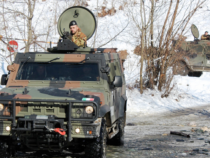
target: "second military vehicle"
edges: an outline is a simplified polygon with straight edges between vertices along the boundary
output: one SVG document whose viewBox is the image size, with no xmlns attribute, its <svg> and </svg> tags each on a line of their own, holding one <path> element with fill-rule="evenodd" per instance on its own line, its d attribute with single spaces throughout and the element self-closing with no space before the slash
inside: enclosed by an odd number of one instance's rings
<svg viewBox="0 0 210 158">
<path fill-rule="evenodd" d="M 85 157 L 96 158 L 101 158 L 106 156 L 106 143 L 107 139 L 120 144 L 123 139 L 127 104 L 125 80 L 123 70 L 122 61 L 114 48 L 109 49 L 105 48 L 96 49 L 87 47 L 79 47 L 65 37 L 68 30 L 70 21 L 75 20 L 83 33 L 85 33 L 88 39 L 93 35 L 96 27 L 96 21 L 94 16 L 91 11 L 86 8 L 77 6 L 69 8 L 62 13 L 58 21 L 58 31 L 62 39 L 59 40 L 57 47 L 49 48 L 47 52 L 39 52 L 17 53 L 15 60 L 12 65 L 8 66 L 9 74 L 2 75 L 1 81 L 1 85 L 6 85 L 6 87 L 0 90 L 0 151 L 1 157 L 6 157 L 15 156 L 19 154 L 32 154 L 36 156 L 41 156 L 46 155 L 49 157 L 59 155 L 59 156 L 66 155 L 85 154 Z"/>
<path fill-rule="evenodd" d="M 191 31 L 194 37 L 194 41 L 186 41 L 182 43 L 182 49 L 186 52 L 191 52 L 187 54 L 189 55 L 184 55 L 183 59 L 178 62 L 178 66 L 181 71 L 180 70 L 178 74 L 180 74 L 184 76 L 186 75 L 191 76 L 195 76 L 200 77 L 202 74 L 202 72 L 210 72 L 210 40 L 199 40 L 199 32 L 197 27 L 193 24 L 191 27 Z"/>
</svg>

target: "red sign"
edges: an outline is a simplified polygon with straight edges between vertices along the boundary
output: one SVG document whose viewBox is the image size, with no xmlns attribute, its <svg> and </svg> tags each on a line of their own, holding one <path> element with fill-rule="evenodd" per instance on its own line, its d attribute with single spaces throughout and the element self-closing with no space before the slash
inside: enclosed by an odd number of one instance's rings
<svg viewBox="0 0 210 158">
<path fill-rule="evenodd" d="M 9 42 L 9 46 L 7 46 L 7 49 L 11 52 L 16 52 L 18 49 L 18 43 L 16 41 L 12 40 Z"/>
</svg>

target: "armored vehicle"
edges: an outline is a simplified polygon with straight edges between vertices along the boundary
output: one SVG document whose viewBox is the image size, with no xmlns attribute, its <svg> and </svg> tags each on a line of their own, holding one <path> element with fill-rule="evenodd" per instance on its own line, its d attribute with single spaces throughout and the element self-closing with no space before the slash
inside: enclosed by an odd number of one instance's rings
<svg viewBox="0 0 210 158">
<path fill-rule="evenodd" d="M 202 74 L 202 72 L 209 72 L 210 70 L 210 40 L 199 40 L 199 32 L 196 26 L 193 24 L 191 27 L 191 31 L 194 37 L 194 41 L 186 41 L 182 43 L 182 49 L 187 52 L 191 52 L 187 54 L 189 55 L 184 56 L 183 61 L 182 59 L 179 63 L 179 67 L 180 66 L 182 71 L 180 74 L 184 76 L 186 75 L 191 76 L 195 76 L 200 77 Z"/>
<path fill-rule="evenodd" d="M 17 53 L 13 64 L 8 66 L 9 73 L 2 75 L 1 81 L 1 85 L 6 85 L 0 92 L 0 129 L 1 157 L 7 157 L 14 156 L 18 154 L 32 154 L 36 156 L 46 155 L 50 156 L 75 155 L 85 154 L 85 157 L 98 158 L 105 157 L 106 153 L 106 143 L 108 140 L 120 144 L 123 138 L 126 114 L 126 108 L 127 100 L 126 95 L 125 78 L 123 72 L 122 62 L 115 48 L 104 48 L 96 49 L 85 46 L 80 48 L 70 40 L 65 38 L 69 28 L 69 22 L 75 19 L 82 32 L 86 34 L 88 39 L 92 36 L 96 28 L 96 21 L 94 16 L 91 11 L 83 7 L 77 7 L 67 8 L 58 19 L 58 32 L 62 38 L 58 42 L 57 47 L 49 48 L 47 52 L 39 52 Z"/>
</svg>

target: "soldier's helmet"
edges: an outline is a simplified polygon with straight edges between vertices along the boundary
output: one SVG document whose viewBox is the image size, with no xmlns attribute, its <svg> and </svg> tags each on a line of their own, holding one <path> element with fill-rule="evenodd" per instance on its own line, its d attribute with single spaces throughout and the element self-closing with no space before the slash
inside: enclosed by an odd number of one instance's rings
<svg viewBox="0 0 210 158">
<path fill-rule="evenodd" d="M 77 22 L 74 20 L 69 23 L 69 27 L 75 25 L 77 25 Z"/>
</svg>

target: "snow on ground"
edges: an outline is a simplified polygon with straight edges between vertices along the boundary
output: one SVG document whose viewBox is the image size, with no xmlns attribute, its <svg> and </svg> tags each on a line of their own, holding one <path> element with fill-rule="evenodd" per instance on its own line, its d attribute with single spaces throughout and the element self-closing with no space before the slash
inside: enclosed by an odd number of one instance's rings
<svg viewBox="0 0 210 158">
<path fill-rule="evenodd" d="M 143 95 L 139 93 L 139 89 L 136 88 L 131 90 L 127 89 L 128 105 L 128 115 L 136 116 L 143 115 L 155 115 L 163 113 L 168 113 L 168 114 L 183 110 L 194 107 L 197 107 L 208 104 L 210 103 L 210 73 L 205 71 L 201 77 L 176 76 L 175 75 L 174 82 L 176 84 L 170 95 L 166 98 L 161 98 L 161 94 L 157 89 L 153 90 L 148 89 L 144 91 Z"/>
<path fill-rule="evenodd" d="M 2 74 L 7 74 L 8 72 L 6 68 L 8 64 L 6 63 L 3 57 L 1 57 L 0 60 L 1 65 L 0 66 L 0 78 Z M 0 89 L 4 87 L 5 86 L 0 85 Z"/>
</svg>

